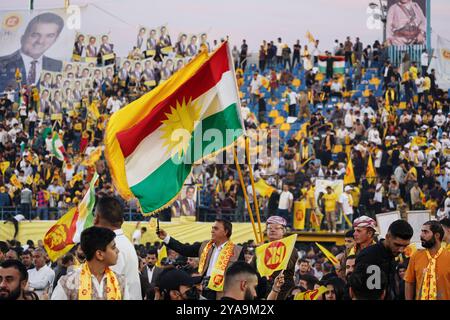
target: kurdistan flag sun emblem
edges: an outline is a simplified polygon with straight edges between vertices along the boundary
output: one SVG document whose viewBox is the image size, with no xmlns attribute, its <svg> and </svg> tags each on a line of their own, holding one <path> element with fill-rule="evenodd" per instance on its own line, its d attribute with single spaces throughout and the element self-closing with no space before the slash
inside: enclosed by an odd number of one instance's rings
<svg viewBox="0 0 450 320">
<path fill-rule="evenodd" d="M 177 155 L 179 156 L 186 155 L 197 122 L 200 121 L 200 107 L 195 103 L 190 100 L 186 102 L 184 98 L 182 102 L 177 101 L 176 106 L 170 108 L 170 113 L 166 113 L 167 119 L 162 121 L 163 125 L 162 129 L 164 142 L 163 145 L 167 148 L 166 153 L 172 156 Z"/>
</svg>

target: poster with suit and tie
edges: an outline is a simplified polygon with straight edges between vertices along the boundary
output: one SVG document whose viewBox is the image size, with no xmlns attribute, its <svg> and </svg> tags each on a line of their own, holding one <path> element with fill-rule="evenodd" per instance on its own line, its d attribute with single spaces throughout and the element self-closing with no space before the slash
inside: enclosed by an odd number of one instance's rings
<svg viewBox="0 0 450 320">
<path fill-rule="evenodd" d="M 37 85 L 39 80 L 42 69 L 54 72 L 60 72 L 62 68 L 62 61 L 71 59 L 72 53 L 72 48 L 66 44 L 73 42 L 75 35 L 75 31 L 68 28 L 65 23 L 67 16 L 64 10 L 60 10 L 6 11 L 0 12 L 0 41 L 2 44 L 0 47 L 0 93 L 4 91 L 7 87 L 17 88 L 15 73 L 18 68 L 22 75 L 22 84 Z"/>
</svg>

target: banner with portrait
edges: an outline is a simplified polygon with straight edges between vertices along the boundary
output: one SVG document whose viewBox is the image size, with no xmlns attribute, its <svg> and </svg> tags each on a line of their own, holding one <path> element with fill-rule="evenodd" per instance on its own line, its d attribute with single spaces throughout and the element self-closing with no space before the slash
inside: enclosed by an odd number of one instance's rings
<svg viewBox="0 0 450 320">
<path fill-rule="evenodd" d="M 3 92 L 8 85 L 16 86 L 15 79 L 15 72 L 18 68 L 22 75 L 22 83 L 36 84 L 40 74 L 39 70 L 44 69 L 54 72 L 61 72 L 62 64 L 62 60 L 69 60 L 72 55 L 72 47 L 66 44 L 72 43 L 75 36 L 75 30 L 69 29 L 66 25 L 68 16 L 62 8 L 57 10 L 34 10 L 31 12 L 27 10 L 9 11 L 0 11 L 0 92 Z"/>
<path fill-rule="evenodd" d="M 408 45 L 425 45 L 427 40 L 427 15 L 426 0 L 388 0 L 387 5 L 386 38 L 389 45 L 399 46 Z"/>
</svg>

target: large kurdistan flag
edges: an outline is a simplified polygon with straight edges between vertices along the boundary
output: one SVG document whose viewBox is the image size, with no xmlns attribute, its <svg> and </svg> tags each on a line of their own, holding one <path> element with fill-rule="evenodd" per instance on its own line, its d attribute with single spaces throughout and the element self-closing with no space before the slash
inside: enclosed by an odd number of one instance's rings
<svg viewBox="0 0 450 320">
<path fill-rule="evenodd" d="M 139 200 L 143 213 L 150 214 L 168 206 L 177 196 L 190 173 L 194 163 L 231 145 L 243 134 L 244 128 L 240 113 L 239 95 L 227 41 L 209 56 L 207 52 L 202 52 L 185 67 L 173 75 L 170 79 L 135 101 L 113 114 L 108 123 L 105 136 L 105 152 L 115 185 L 122 196 L 128 199 L 134 196 Z"/>
</svg>

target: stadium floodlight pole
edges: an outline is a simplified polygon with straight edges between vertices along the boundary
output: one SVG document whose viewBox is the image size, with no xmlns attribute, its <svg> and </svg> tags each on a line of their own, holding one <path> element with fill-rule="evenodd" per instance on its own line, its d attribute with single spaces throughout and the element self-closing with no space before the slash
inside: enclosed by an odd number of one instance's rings
<svg viewBox="0 0 450 320">
<path fill-rule="evenodd" d="M 34 10 L 34 0 L 30 0 L 29 2 L 29 6 L 30 10 Z"/>
<path fill-rule="evenodd" d="M 384 5 L 382 0 L 379 0 L 379 4 L 372 2 L 369 3 L 369 6 L 371 9 L 380 8 L 380 13 L 379 17 L 381 21 L 383 24 L 383 43 L 387 42 L 386 41 L 387 27 L 386 25 L 387 21 L 387 6 L 386 4 Z"/>
</svg>

